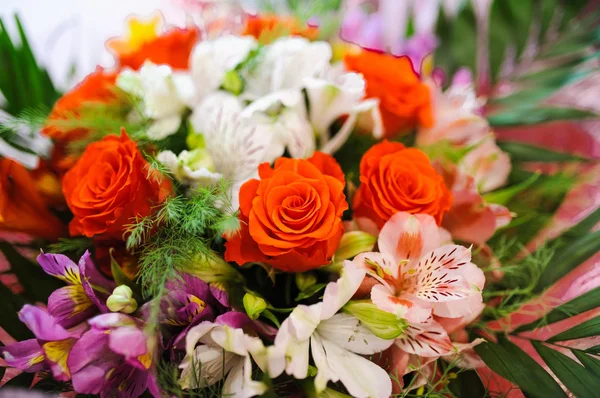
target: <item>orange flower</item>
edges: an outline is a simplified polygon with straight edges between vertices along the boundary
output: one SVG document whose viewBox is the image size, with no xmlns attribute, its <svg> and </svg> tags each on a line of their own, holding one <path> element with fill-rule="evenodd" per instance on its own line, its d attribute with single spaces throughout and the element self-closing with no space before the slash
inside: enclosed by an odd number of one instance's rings
<svg viewBox="0 0 600 398">
<path fill-rule="evenodd" d="M 362 74 L 366 81 L 366 97 L 371 98 L 378 98 L 380 102 L 380 108 L 386 133 L 388 138 L 418 126 L 431 127 L 433 123 L 430 94 L 428 87 L 421 82 L 408 57 L 395 57 L 391 55 L 365 50 L 357 52 L 350 52 L 345 55 L 344 62 L 348 69 Z"/>
<path fill-rule="evenodd" d="M 41 186 L 34 176 L 35 172 L 31 172 L 13 160 L 3 157 L 0 161 L 0 230 L 23 232 L 46 239 L 55 240 L 65 232 L 66 228 L 60 221 L 49 209 L 45 200 L 44 190 L 37 189 Z M 47 181 L 41 181 L 44 185 Z"/>
<path fill-rule="evenodd" d="M 168 181 L 159 182 L 156 178 L 148 178 L 148 164 L 138 150 L 135 143 L 127 135 L 123 128 L 120 136 L 110 135 L 99 141 L 89 145 L 74 167 L 66 173 L 63 179 L 63 191 L 68 205 L 74 216 L 69 227 L 71 235 L 98 236 L 119 238 L 123 235 L 124 225 L 131 223 L 136 216 L 146 216 L 150 214 L 151 208 L 159 203 L 169 194 L 171 186 Z"/>
<path fill-rule="evenodd" d="M 307 25 L 302 26 L 297 18 L 291 17 L 284 17 L 269 14 L 263 15 L 248 16 L 245 28 L 242 34 L 252 36 L 259 39 L 270 42 L 283 35 L 301 36 L 311 40 L 316 40 L 318 36 L 319 32 L 317 27 Z"/>
<path fill-rule="evenodd" d="M 374 222 L 379 229 L 395 214 L 402 211 L 414 214 L 428 214 L 435 218 L 439 226 L 443 216 L 450 208 L 452 201 L 452 197 L 442 178 L 432 166 L 426 154 L 416 148 L 407 148 L 398 142 L 389 142 L 387 140 L 373 146 L 364 154 L 360 164 L 360 178 L 361 184 L 355 196 L 353 204 L 355 218 L 365 218 Z"/>
<path fill-rule="evenodd" d="M 162 16 L 158 11 L 146 17 L 131 16 L 127 20 L 124 34 L 120 37 L 116 37 L 108 40 L 106 45 L 115 55 L 121 67 L 129 67 L 136 70 L 140 68 L 146 60 L 157 64 L 166 64 L 175 69 L 187 70 L 190 54 L 198 39 L 199 33 L 198 28 L 191 28 L 183 29 L 175 28 L 161 34 L 164 24 Z"/>
<path fill-rule="evenodd" d="M 84 80 L 64 95 L 56 102 L 42 131 L 42 133 L 56 141 L 69 141 L 79 139 L 85 136 L 87 132 L 86 128 L 76 127 L 69 127 L 65 122 L 78 116 L 84 106 L 96 103 L 106 104 L 118 101 L 118 96 L 115 88 L 117 72 L 106 72 L 102 67 L 97 67 L 95 71 L 87 76 Z"/>
<path fill-rule="evenodd" d="M 236 262 L 241 265 L 250 262 L 263 262 L 283 271 L 300 272 L 319 267 L 328 263 L 336 250 L 343 234 L 341 216 L 348 207 L 344 194 L 344 178 L 340 167 L 332 157 L 316 151 L 310 159 L 299 159 L 279 158 L 272 169 L 267 162 L 259 167 L 260 180 L 254 179 L 247 182 L 240 189 L 240 217 L 242 228 L 239 234 L 228 240 L 226 245 L 225 260 Z"/>
</svg>

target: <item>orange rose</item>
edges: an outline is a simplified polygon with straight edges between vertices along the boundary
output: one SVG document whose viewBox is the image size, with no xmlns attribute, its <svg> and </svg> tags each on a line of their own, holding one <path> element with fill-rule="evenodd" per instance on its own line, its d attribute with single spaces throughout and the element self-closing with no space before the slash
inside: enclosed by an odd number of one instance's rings
<svg viewBox="0 0 600 398">
<path fill-rule="evenodd" d="M 245 28 L 242 34 L 252 36 L 256 38 L 270 42 L 283 35 L 301 36 L 311 40 L 316 40 L 318 36 L 319 32 L 317 27 L 307 25 L 303 26 L 296 17 L 283 17 L 275 15 L 267 15 L 248 16 L 246 23 Z"/>
<path fill-rule="evenodd" d="M 0 163 L 0 230 L 9 231 L 24 232 L 36 237 L 54 240 L 66 232 L 66 226 L 49 210 L 45 195 L 49 176 L 44 175 L 39 181 L 35 179 L 36 172 L 32 172 L 16 162 L 7 158 L 1 158 Z"/>
<path fill-rule="evenodd" d="M 128 67 L 137 70 L 143 65 L 145 61 L 150 61 L 156 64 L 165 64 L 170 66 L 174 69 L 187 70 L 190 55 L 198 39 L 199 31 L 194 28 L 183 29 L 175 28 L 149 41 L 144 43 L 130 51 L 123 51 L 119 49 L 116 53 L 120 67 Z"/>
<path fill-rule="evenodd" d="M 241 232 L 227 241 L 226 246 L 225 259 L 241 265 L 250 262 L 263 262 L 283 271 L 300 272 L 316 268 L 328 263 L 336 250 L 343 234 L 341 216 L 348 207 L 343 193 L 345 184 L 341 168 L 332 157 L 316 151 L 310 159 L 299 159 L 279 158 L 272 169 L 267 162 L 259 167 L 260 180 L 253 179 L 245 183 L 240 190 L 240 218 L 242 226 Z"/>
<path fill-rule="evenodd" d="M 102 67 L 97 67 L 95 71 L 87 76 L 84 80 L 64 95 L 56 102 L 42 131 L 42 133 L 56 141 L 68 141 L 84 137 L 88 133 L 87 129 L 81 127 L 67 126 L 66 121 L 77 117 L 84 106 L 96 103 L 106 104 L 118 101 L 118 96 L 115 88 L 117 72 L 106 72 Z"/>
<path fill-rule="evenodd" d="M 452 197 L 442 178 L 432 166 L 426 154 L 416 148 L 407 148 L 400 143 L 384 141 L 369 149 L 363 156 L 360 165 L 360 178 L 361 184 L 354 199 L 353 206 L 355 218 L 366 218 L 374 222 L 380 230 L 387 220 L 395 214 L 402 211 L 414 214 L 430 214 L 440 224 L 443 216 L 450 208 L 452 201 Z"/>
<path fill-rule="evenodd" d="M 150 214 L 151 208 L 163 200 L 170 192 L 170 183 L 166 181 L 162 183 L 153 178 L 148 178 L 148 164 L 136 147 L 136 143 L 128 137 L 123 128 L 120 136 L 110 135 L 99 141 L 89 145 L 74 167 L 67 172 L 63 179 L 63 191 L 68 205 L 74 216 L 69 227 L 71 235 L 84 235 L 88 237 L 102 235 L 106 238 L 110 237 L 121 238 L 125 225 L 130 223 L 138 216 L 146 216 Z"/>
<path fill-rule="evenodd" d="M 362 74 L 366 82 L 366 97 L 371 98 L 378 98 L 380 102 L 380 108 L 383 120 L 386 136 L 390 137 L 418 126 L 431 127 L 433 123 L 430 94 L 428 87 L 421 82 L 408 57 L 397 57 L 387 54 L 364 50 L 358 52 L 350 52 L 345 55 L 344 62 L 348 69 Z"/>
</svg>

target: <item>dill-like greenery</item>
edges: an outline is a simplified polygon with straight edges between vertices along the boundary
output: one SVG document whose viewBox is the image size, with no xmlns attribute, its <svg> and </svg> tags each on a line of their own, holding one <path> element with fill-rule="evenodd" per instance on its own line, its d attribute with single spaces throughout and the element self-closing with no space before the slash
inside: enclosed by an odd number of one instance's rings
<svg viewBox="0 0 600 398">
<path fill-rule="evenodd" d="M 82 237 L 76 238 L 59 238 L 58 242 L 53 243 L 48 246 L 49 251 L 53 253 L 71 253 L 75 256 L 79 257 L 88 249 L 92 247 L 93 242 L 90 238 Z"/>
<path fill-rule="evenodd" d="M 227 197 L 227 184 L 222 183 L 214 187 L 201 187 L 191 191 L 188 196 L 177 196 L 169 198 L 151 215 L 139 219 L 127 227 L 127 249 L 139 251 L 139 269 L 138 278 L 146 297 L 158 297 L 164 283 L 189 267 L 190 263 L 201 259 L 216 256 L 212 249 L 220 241 L 223 233 L 233 233 L 238 224 L 236 214 L 231 211 L 231 206 Z"/>
</svg>

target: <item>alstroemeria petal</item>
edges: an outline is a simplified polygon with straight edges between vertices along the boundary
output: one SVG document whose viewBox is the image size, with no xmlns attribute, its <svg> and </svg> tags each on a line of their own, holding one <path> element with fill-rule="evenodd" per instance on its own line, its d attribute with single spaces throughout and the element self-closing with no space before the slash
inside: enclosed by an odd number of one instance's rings
<svg viewBox="0 0 600 398">
<path fill-rule="evenodd" d="M 299 340 L 295 337 L 292 325 L 291 318 L 287 318 L 281 325 L 274 342 L 275 346 L 285 354 L 286 360 L 285 372 L 289 375 L 293 375 L 294 378 L 298 379 L 302 379 L 306 378 L 308 374 L 309 356 L 309 339 Z M 279 376 L 273 372 L 274 377 Z"/>
<path fill-rule="evenodd" d="M 57 278 L 62 280 L 67 283 L 72 284 L 81 284 L 81 278 L 79 268 L 73 261 L 66 256 L 61 254 L 43 253 L 37 256 L 37 260 L 46 273 Z"/>
<path fill-rule="evenodd" d="M 69 285 L 56 290 L 52 293 L 48 299 L 48 313 L 58 321 L 60 325 L 66 328 L 71 328 L 91 317 L 98 311 L 95 305 L 90 299 L 81 285 Z"/>
<path fill-rule="evenodd" d="M 53 318 L 48 312 L 38 307 L 31 305 L 25 305 L 19 313 L 19 319 L 33 332 L 37 339 L 44 341 L 54 341 L 67 339 L 71 337 L 75 337 L 75 334 L 69 332 L 59 325 L 57 319 Z"/>
<path fill-rule="evenodd" d="M 242 329 L 234 328 L 224 325 L 212 330 L 210 335 L 214 342 L 225 350 L 236 354 L 242 356 L 248 355 L 245 342 L 245 335 Z"/>
<path fill-rule="evenodd" d="M 72 378 L 69 367 L 67 365 L 67 361 L 71 350 L 78 339 L 72 338 L 67 338 L 67 339 L 55 341 L 49 341 L 43 344 L 42 347 L 54 378 L 59 381 L 66 381 Z"/>
<path fill-rule="evenodd" d="M 28 372 L 36 372 L 47 368 L 47 364 L 45 362 L 45 355 L 39 343 L 35 338 L 11 344 L 5 347 L 0 348 L 0 353 L 3 354 L 6 364 L 17 369 Z"/>
<path fill-rule="evenodd" d="M 426 321 L 431 315 L 431 304 L 423 301 L 412 295 L 404 294 L 397 296 L 391 293 L 389 289 L 383 285 L 375 285 L 371 291 L 371 299 L 376 306 L 380 309 L 397 315 L 398 318 L 404 318 L 410 322 L 421 323 Z"/>
<path fill-rule="evenodd" d="M 109 335 L 109 347 L 112 351 L 125 357 L 125 360 L 134 360 L 148 353 L 147 340 L 148 338 L 141 329 L 134 326 L 128 326 L 124 327 L 119 327 L 111 331 Z"/>
<path fill-rule="evenodd" d="M 435 221 L 431 216 L 424 214 L 418 214 L 414 215 L 404 212 L 399 212 L 391 217 L 384 225 L 380 233 L 378 240 L 379 252 L 388 254 L 392 256 L 396 264 L 400 264 L 403 260 L 413 260 L 418 261 L 422 255 L 440 246 L 440 240 L 439 229 Z"/>
<path fill-rule="evenodd" d="M 330 318 L 349 301 L 356 292 L 365 278 L 366 272 L 365 268 L 358 266 L 353 261 L 345 261 L 340 278 L 336 281 L 328 284 L 324 292 L 322 308 L 320 319 L 323 320 Z"/>
<path fill-rule="evenodd" d="M 311 337 L 311 352 L 316 366 L 318 370 L 315 380 L 315 388 L 318 393 L 324 391 L 329 381 L 338 382 L 339 378 L 334 370 L 330 368 L 329 364 L 327 360 L 327 355 L 323 346 L 323 341 L 319 335 L 320 334 L 316 334 Z"/>
<path fill-rule="evenodd" d="M 238 362 L 230 371 L 226 379 L 221 392 L 222 396 L 231 396 L 237 398 L 249 398 L 261 395 L 266 392 L 268 388 L 264 383 L 252 380 L 252 366 L 250 358 L 246 357 L 245 359 L 240 358 Z"/>
<path fill-rule="evenodd" d="M 393 340 L 385 340 L 376 336 L 362 324 L 362 322 L 352 315 L 340 313 L 320 323 L 317 329 L 316 333 L 324 339 L 334 342 L 341 347 L 352 352 L 364 355 L 369 355 L 383 351 L 393 344 Z"/>
<path fill-rule="evenodd" d="M 322 340 L 323 347 L 327 356 L 327 361 L 330 369 L 334 370 L 339 380 L 353 397 L 362 398 L 387 398 L 391 395 L 392 389 L 391 380 L 386 371 L 369 360 L 363 357 L 348 351 L 340 347 L 336 343 L 326 340 Z"/>
<path fill-rule="evenodd" d="M 85 394 L 97 394 L 101 391 L 108 372 L 116 367 L 122 362 L 122 358 L 116 354 L 112 353 L 108 347 L 108 343 L 109 335 L 101 330 L 92 329 L 87 332 L 74 344 L 69 355 L 67 363 L 71 372 L 73 387 L 78 393 Z"/>
<path fill-rule="evenodd" d="M 409 353 L 425 357 L 438 357 L 451 354 L 453 351 L 452 343 L 449 337 L 442 327 L 436 322 L 432 320 L 423 324 L 412 324 L 408 326 L 404 335 L 400 336 L 395 343 L 401 349 Z"/>
<path fill-rule="evenodd" d="M 148 384 L 149 375 L 147 371 L 135 367 L 128 364 L 122 364 L 113 370 L 108 377 L 102 390 L 107 392 L 114 393 L 116 398 L 129 398 L 141 396 L 147 388 Z"/>
<path fill-rule="evenodd" d="M 299 305 L 293 310 L 288 319 L 289 319 L 290 329 L 297 340 L 308 340 L 313 333 L 322 318 L 322 313 L 323 303 L 318 303 L 310 306 Z"/>
<path fill-rule="evenodd" d="M 182 371 L 179 381 L 180 386 L 185 389 L 192 388 L 194 389 L 212 385 L 221 380 L 242 358 L 232 353 L 225 351 L 219 346 L 200 345 L 194 349 L 194 351 L 186 356 L 179 367 Z"/>
</svg>

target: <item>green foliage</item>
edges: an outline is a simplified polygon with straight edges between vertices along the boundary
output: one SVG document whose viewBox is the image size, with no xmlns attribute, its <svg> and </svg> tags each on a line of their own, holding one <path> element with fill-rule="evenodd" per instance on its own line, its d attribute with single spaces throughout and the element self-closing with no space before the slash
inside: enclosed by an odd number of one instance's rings
<svg viewBox="0 0 600 398">
<path fill-rule="evenodd" d="M 52 253 L 70 254 L 76 257 L 81 257 L 85 252 L 87 250 L 91 248 L 93 244 L 92 240 L 90 238 L 82 237 L 75 238 L 61 238 L 56 242 L 48 245 L 48 251 Z"/>
<path fill-rule="evenodd" d="M 570 329 L 550 338 L 548 341 L 552 342 L 579 339 L 592 336 L 600 336 L 600 317 L 596 317 L 594 318 L 579 324 L 575 326 Z"/>
<path fill-rule="evenodd" d="M 5 111 L 15 116 L 24 110 L 42 107 L 50 108 L 58 98 L 59 94 L 53 85 L 46 70 L 39 65 L 34 56 L 20 20 L 15 14 L 15 21 L 19 34 L 19 45 L 9 35 L 3 20 L 0 18 L 0 60 L 0 91 L 6 99 Z"/>
<path fill-rule="evenodd" d="M 512 162 L 556 162 L 579 161 L 583 161 L 590 160 L 583 157 L 564 152 L 559 152 L 536 146 L 514 141 L 501 141 L 497 144 L 502 150 L 510 155 Z"/>
<path fill-rule="evenodd" d="M 189 197 L 179 196 L 168 198 L 152 215 L 139 219 L 127 227 L 127 249 L 138 249 L 140 254 L 138 278 L 146 297 L 156 297 L 167 280 L 176 277 L 177 273 L 185 270 L 185 266 L 200 259 L 214 256 L 211 247 L 219 241 L 223 233 L 229 233 L 234 231 L 222 230 L 223 226 L 238 225 L 228 220 L 237 216 L 231 212 L 227 196 L 227 185 L 223 184 L 216 187 L 199 188 L 191 192 Z"/>
<path fill-rule="evenodd" d="M 488 366 L 495 372 L 506 379 L 518 385 L 527 396 L 539 398 L 556 397 L 568 397 L 552 377 L 532 358 L 517 346 L 506 339 L 500 339 L 498 343 L 486 342 L 478 345 L 474 348 L 477 353 Z"/>
<path fill-rule="evenodd" d="M 575 120 L 596 118 L 599 116 L 594 112 L 575 108 L 553 107 L 530 107 L 521 105 L 520 107 L 488 115 L 488 121 L 492 127 L 507 127 L 529 125 L 564 120 Z"/>
</svg>

